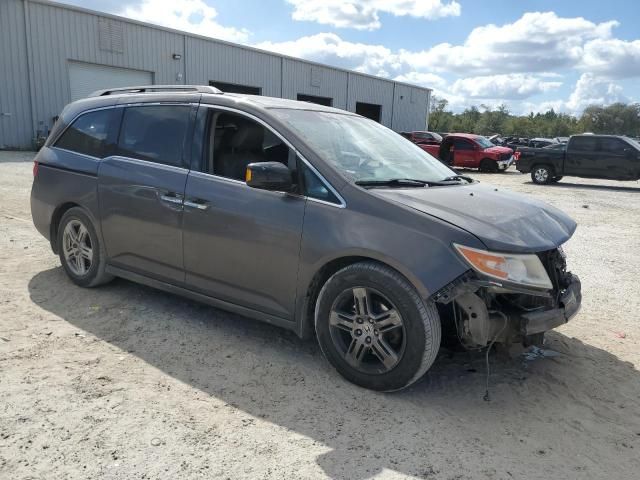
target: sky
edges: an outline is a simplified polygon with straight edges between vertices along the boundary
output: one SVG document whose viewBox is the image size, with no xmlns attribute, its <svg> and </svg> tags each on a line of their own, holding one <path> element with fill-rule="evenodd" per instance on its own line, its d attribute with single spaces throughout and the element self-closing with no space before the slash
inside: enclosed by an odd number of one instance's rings
<svg viewBox="0 0 640 480">
<path fill-rule="evenodd" d="M 577 115 L 588 105 L 640 101 L 640 3 L 635 0 L 525 0 L 118 0 L 58 0 L 67 3 L 285 54 L 432 88 L 435 96 L 448 99 L 451 110 L 460 111 L 472 105 L 496 106 L 504 103 L 514 114 L 555 110 Z"/>
</svg>

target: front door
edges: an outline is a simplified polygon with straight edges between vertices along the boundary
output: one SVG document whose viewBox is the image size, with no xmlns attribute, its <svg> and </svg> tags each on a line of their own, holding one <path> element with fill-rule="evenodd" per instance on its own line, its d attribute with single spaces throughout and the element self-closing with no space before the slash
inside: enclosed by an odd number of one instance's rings
<svg viewBox="0 0 640 480">
<path fill-rule="evenodd" d="M 206 122 L 199 172 L 192 170 L 188 176 L 185 194 L 184 229 L 184 262 L 188 287 L 218 299 L 285 319 L 293 319 L 302 227 L 306 199 L 302 196 L 249 188 L 243 181 L 247 163 L 266 161 L 280 161 L 288 165 L 291 158 L 289 149 L 272 131 L 256 121 L 242 114 L 202 106 L 198 114 L 199 121 Z"/>
<path fill-rule="evenodd" d="M 453 146 L 453 160 L 452 165 L 459 167 L 470 167 L 477 168 L 475 145 L 468 140 L 460 138 L 455 138 Z"/>
<path fill-rule="evenodd" d="M 116 155 L 102 159 L 98 174 L 98 187 L 103 237 L 110 264 L 175 284 L 181 284 L 184 280 L 182 245 L 182 233 L 183 197 L 188 171 L 184 154 L 192 107 L 188 105 L 145 105 L 124 108 Z"/>
<path fill-rule="evenodd" d="M 618 179 L 636 179 L 637 172 L 636 171 L 638 163 L 636 150 L 632 148 L 630 144 L 619 138 L 613 137 L 600 137 L 600 149 L 601 157 L 596 167 L 599 176 L 603 178 Z"/>
</svg>

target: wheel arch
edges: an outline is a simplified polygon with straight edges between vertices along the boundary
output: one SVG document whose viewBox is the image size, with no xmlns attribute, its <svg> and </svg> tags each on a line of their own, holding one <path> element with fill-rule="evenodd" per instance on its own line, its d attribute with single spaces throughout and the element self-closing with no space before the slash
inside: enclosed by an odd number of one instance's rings
<svg viewBox="0 0 640 480">
<path fill-rule="evenodd" d="M 310 280 L 299 291 L 296 311 L 297 315 L 297 333 L 302 338 L 309 338 L 313 337 L 315 308 L 320 291 L 330 277 L 340 270 L 350 265 L 361 262 L 369 261 L 378 263 L 394 270 L 404 277 L 418 292 L 422 298 L 427 298 L 430 294 L 422 282 L 407 268 L 390 259 L 383 257 L 372 252 L 360 252 L 358 253 L 347 253 L 325 260 L 316 269 Z"/>
<path fill-rule="evenodd" d="M 545 183 L 551 183 L 551 177 L 552 179 L 555 175 L 555 170 L 554 166 L 546 161 L 540 161 L 531 164 L 530 173 L 533 180 L 533 177 L 537 168 L 541 167 L 545 167 L 548 169 L 549 173 L 549 180 Z M 535 180 L 534 181 L 534 183 L 538 183 Z"/>
<path fill-rule="evenodd" d="M 99 236 L 101 231 L 101 230 L 90 210 L 77 203 L 72 201 L 68 201 L 63 203 L 56 207 L 52 214 L 50 225 L 50 241 L 52 250 L 55 254 L 59 254 L 58 235 L 58 230 L 60 222 L 66 212 L 73 208 L 80 208 L 89 218 L 93 224 L 93 226 Z"/>
</svg>

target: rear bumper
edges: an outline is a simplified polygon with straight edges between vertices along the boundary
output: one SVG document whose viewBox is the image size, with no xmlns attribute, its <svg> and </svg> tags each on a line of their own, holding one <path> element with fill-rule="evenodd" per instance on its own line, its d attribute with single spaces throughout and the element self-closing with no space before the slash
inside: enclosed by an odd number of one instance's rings
<svg viewBox="0 0 640 480">
<path fill-rule="evenodd" d="M 581 283 L 579 279 L 576 275 L 572 275 L 572 281 L 559 300 L 560 307 L 548 310 L 531 312 L 521 315 L 523 323 L 522 325 L 525 335 L 530 335 L 547 331 L 560 326 L 566 323 L 577 314 L 581 307 L 581 302 L 582 298 L 581 291 Z"/>
</svg>

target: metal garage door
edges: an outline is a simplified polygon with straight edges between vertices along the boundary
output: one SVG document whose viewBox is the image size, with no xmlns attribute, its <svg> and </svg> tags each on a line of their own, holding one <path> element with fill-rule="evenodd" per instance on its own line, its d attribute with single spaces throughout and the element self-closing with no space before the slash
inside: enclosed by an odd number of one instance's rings
<svg viewBox="0 0 640 480">
<path fill-rule="evenodd" d="M 96 90 L 110 88 L 153 84 L 153 73 L 145 71 L 121 68 L 101 65 L 77 62 L 69 62 L 69 75 L 71 99 L 73 101 L 83 98 Z"/>
</svg>

